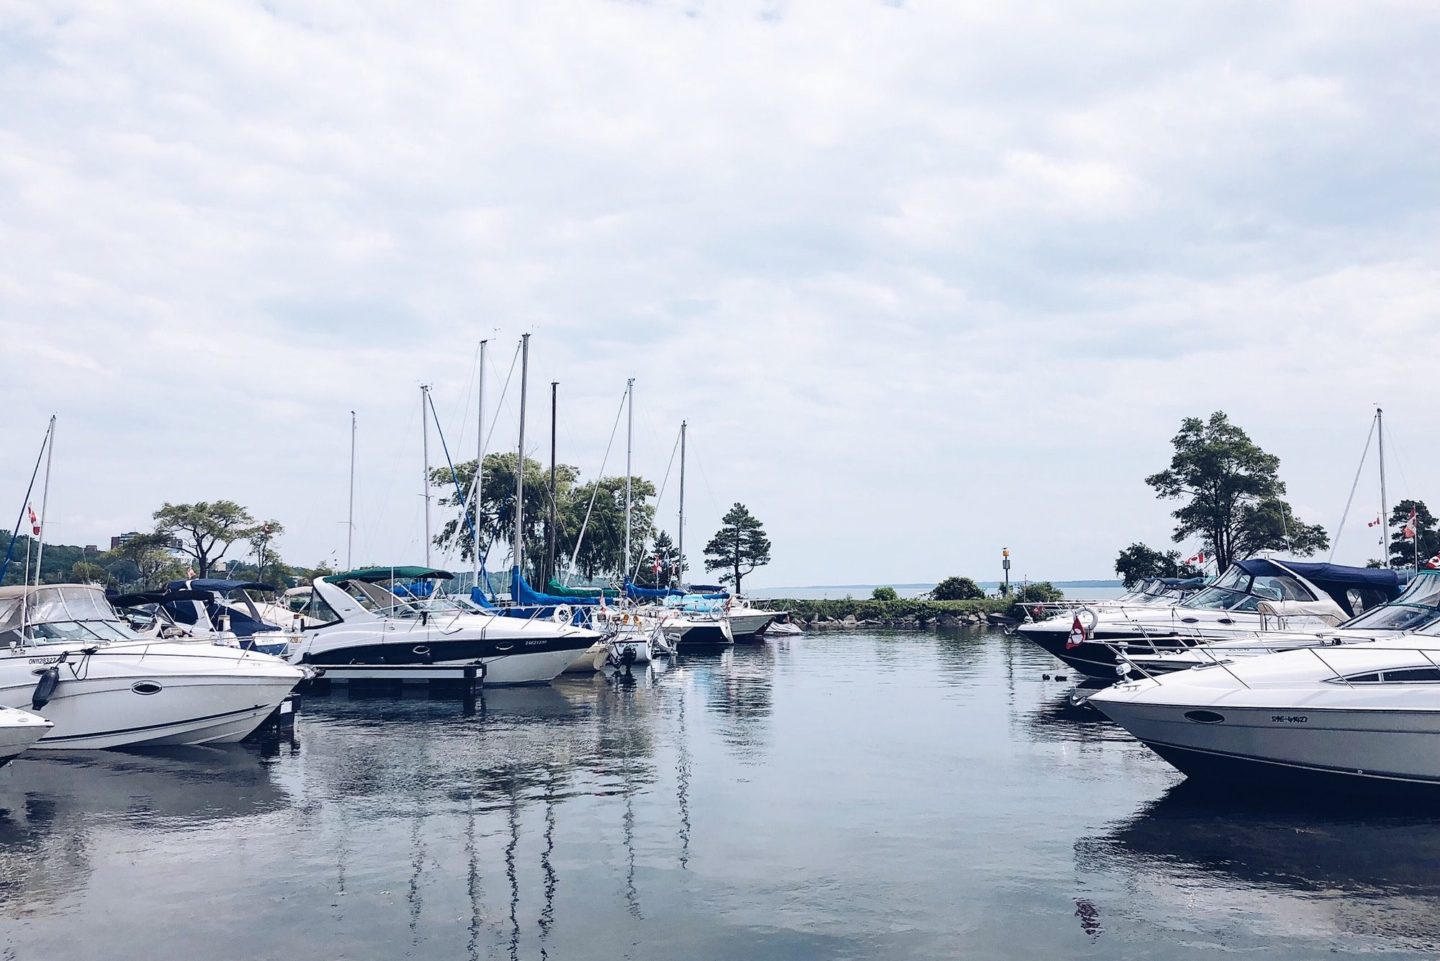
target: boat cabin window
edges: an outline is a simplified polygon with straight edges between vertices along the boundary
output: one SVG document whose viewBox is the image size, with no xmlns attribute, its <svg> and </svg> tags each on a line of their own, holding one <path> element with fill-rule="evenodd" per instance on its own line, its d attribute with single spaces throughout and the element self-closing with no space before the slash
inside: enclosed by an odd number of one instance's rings
<svg viewBox="0 0 1440 961">
<path fill-rule="evenodd" d="M 1346 628 L 1356 627 L 1369 629 L 1402 631 L 1426 629 L 1424 633 L 1433 634 L 1440 625 L 1440 576 L 1422 576 L 1415 579 L 1399 597 L 1388 603 L 1383 603 L 1383 598 L 1356 609 L 1358 616 L 1346 624 Z"/>
<path fill-rule="evenodd" d="M 1344 678 L 1327 679 L 1333 683 L 1366 684 L 1395 683 L 1440 683 L 1440 667 L 1428 665 L 1421 667 L 1403 668 L 1378 672 L 1369 672 Z"/>
<path fill-rule="evenodd" d="M 1257 611 L 1260 601 L 1296 601 L 1307 602 L 1317 600 L 1299 581 L 1288 575 L 1263 575 L 1252 576 L 1236 566 L 1227 571 L 1218 581 L 1182 602 L 1181 607 L 1230 611 Z"/>
<path fill-rule="evenodd" d="M 59 586 L 39 588 L 30 592 L 25 598 L 9 598 L 0 611 L 0 644 L 7 647 L 14 643 L 29 643 L 72 640 L 90 643 L 104 641 L 136 639 L 137 635 L 124 626 L 99 590 L 85 587 Z"/>
<path fill-rule="evenodd" d="M 346 591 L 368 611 L 378 614 L 401 617 L 413 617 L 418 613 L 394 594 L 379 585 L 361 581 L 350 581 L 345 586 Z"/>
</svg>

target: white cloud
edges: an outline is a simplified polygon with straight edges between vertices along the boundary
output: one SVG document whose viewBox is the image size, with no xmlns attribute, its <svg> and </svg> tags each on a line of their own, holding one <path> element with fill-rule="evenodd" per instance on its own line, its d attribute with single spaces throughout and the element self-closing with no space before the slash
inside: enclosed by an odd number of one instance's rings
<svg viewBox="0 0 1440 961">
<path fill-rule="evenodd" d="M 637 469 L 658 478 L 682 417 L 690 419 L 695 466 L 688 543 L 701 546 L 731 500 L 745 501 L 770 526 L 777 552 L 765 583 L 987 576 L 1005 543 L 1032 576 L 1098 576 L 1131 539 L 1164 540 L 1169 522 L 1140 479 L 1163 465 L 1179 418 L 1222 407 L 1279 455 L 1297 506 L 1334 526 L 1374 401 L 1388 406 L 1418 495 L 1440 465 L 1422 442 L 1437 282 L 1436 103 L 1425 78 L 1440 18 L 1429 4 L 1039 5 L 841 2 L 473 5 L 421 14 L 406 4 L 249 4 L 8 3 L 0 23 L 0 333 L 12 346 L 10 423 L 38 435 L 50 410 L 62 413 L 56 480 L 57 535 L 89 543 L 141 523 L 160 501 L 228 495 L 287 523 L 286 554 L 308 562 L 342 546 L 349 409 L 361 412 L 360 549 L 368 559 L 414 558 L 419 551 L 417 383 L 433 382 L 451 443 L 469 451 L 474 342 L 499 328 L 493 357 L 502 377 L 519 331 L 535 330 L 531 440 L 548 452 L 544 385 L 561 380 L 561 457 L 595 472 L 626 376 L 638 377 Z M 7 484 L 18 500 L 30 455 L 10 459 Z"/>
</svg>

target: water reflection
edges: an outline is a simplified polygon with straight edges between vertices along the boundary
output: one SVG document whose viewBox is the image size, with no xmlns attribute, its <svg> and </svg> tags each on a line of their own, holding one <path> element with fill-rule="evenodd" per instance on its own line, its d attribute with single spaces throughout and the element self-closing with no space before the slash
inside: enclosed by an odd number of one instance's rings
<svg viewBox="0 0 1440 961">
<path fill-rule="evenodd" d="M 93 867 L 90 854 L 94 833 L 118 830 L 140 834 L 157 831 L 178 832 L 226 820 L 280 812 L 290 804 L 290 796 L 275 783 L 257 751 L 244 745 L 210 748 L 180 748 L 144 753 L 86 751 L 22 757 L 11 764 L 0 781 L 0 910 L 54 900 L 85 884 Z"/>
<path fill-rule="evenodd" d="M 768 742 L 769 722 L 773 708 L 774 653 L 766 644 L 753 647 L 726 650 L 713 665 L 714 669 L 700 675 L 700 682 L 705 689 L 707 709 L 722 720 L 718 733 L 739 759 L 757 763 L 763 760 Z"/>
<path fill-rule="evenodd" d="M 1047 693 L 1040 705 L 1017 715 L 1030 738 L 1039 741 L 1053 741 L 1087 743 L 1106 741 L 1134 742 L 1131 736 L 1096 710 L 1082 703 L 1077 703 L 1075 698 L 1100 689 L 1103 685 L 1098 684 L 1091 686 L 1063 687 Z"/>
<path fill-rule="evenodd" d="M 1118 872 L 1131 890 L 1144 890 L 1159 899 L 1151 906 L 1157 916 L 1174 917 L 1179 901 L 1188 913 L 1220 925 L 1238 917 L 1268 917 L 1278 933 L 1307 926 L 1359 938 L 1384 938 L 1388 943 L 1426 950 L 1440 946 L 1440 822 L 1411 807 L 1377 808 L 1374 803 L 1285 796 L 1266 801 L 1225 796 L 1196 783 L 1184 782 L 1101 836 L 1081 839 L 1075 845 L 1076 865 L 1083 872 Z"/>
</svg>

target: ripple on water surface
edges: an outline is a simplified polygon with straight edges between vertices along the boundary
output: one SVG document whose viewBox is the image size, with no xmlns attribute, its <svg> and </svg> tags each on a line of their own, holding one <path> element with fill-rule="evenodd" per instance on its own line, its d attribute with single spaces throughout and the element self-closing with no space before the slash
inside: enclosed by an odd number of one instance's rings
<svg viewBox="0 0 1440 961">
<path fill-rule="evenodd" d="M 1091 710 L 1070 703 L 1071 684 L 1042 678 L 1061 669 L 1037 648 L 994 632 L 829 634 L 680 659 L 633 677 L 567 676 L 551 687 L 489 691 L 473 717 L 452 700 L 308 697 L 294 744 L 136 754 L 113 752 L 22 758 L 0 774 L 0 958 L 403 958 L 862 958 L 1209 957 L 1222 950 L 1289 959 L 1371 951 L 1432 956 L 1440 941 L 1440 822 L 1411 813 L 1276 801 L 1265 805 L 1192 792 L 1173 771 Z"/>
</svg>

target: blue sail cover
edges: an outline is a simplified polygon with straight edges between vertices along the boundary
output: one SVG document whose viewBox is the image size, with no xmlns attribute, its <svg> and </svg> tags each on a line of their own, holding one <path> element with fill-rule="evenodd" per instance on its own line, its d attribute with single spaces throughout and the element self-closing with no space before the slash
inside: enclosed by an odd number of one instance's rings
<svg viewBox="0 0 1440 961">
<path fill-rule="evenodd" d="M 603 597 L 581 598 L 543 594 L 535 591 L 529 586 L 519 568 L 512 568 L 512 586 L 511 595 L 516 604 L 532 607 L 538 606 L 551 607 L 562 606 L 575 607 L 598 606 Z"/>
</svg>

